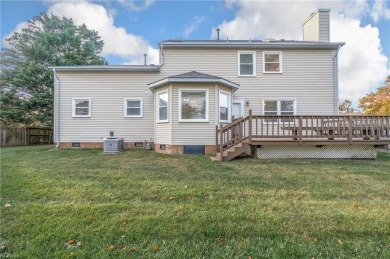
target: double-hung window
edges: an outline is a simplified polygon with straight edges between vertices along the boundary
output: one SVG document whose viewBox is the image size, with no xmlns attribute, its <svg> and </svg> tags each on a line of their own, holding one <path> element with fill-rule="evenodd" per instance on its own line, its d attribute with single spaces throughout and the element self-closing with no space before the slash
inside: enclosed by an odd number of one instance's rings
<svg viewBox="0 0 390 259">
<path fill-rule="evenodd" d="M 179 121 L 184 122 L 208 122 L 208 90 L 198 89 L 179 89 Z"/>
<path fill-rule="evenodd" d="M 238 53 L 238 75 L 241 76 L 256 76 L 256 52 L 252 51 L 241 51 L 239 52 Z"/>
<path fill-rule="evenodd" d="M 280 51 L 264 51 L 263 54 L 263 73 L 282 73 L 282 52 Z"/>
<path fill-rule="evenodd" d="M 73 98 L 72 101 L 72 117 L 91 117 L 91 98 Z"/>
<path fill-rule="evenodd" d="M 219 90 L 219 121 L 222 122 L 228 122 L 230 121 L 229 116 L 230 118 L 231 97 L 229 93 Z"/>
<path fill-rule="evenodd" d="M 158 107 L 157 116 L 158 116 L 157 121 L 160 122 L 168 122 L 168 101 L 169 103 L 168 96 L 168 91 L 166 91 L 157 94 L 157 109 Z"/>
<path fill-rule="evenodd" d="M 124 116 L 127 117 L 142 117 L 142 110 L 143 102 L 142 98 L 128 98 L 124 99 Z"/>
<path fill-rule="evenodd" d="M 266 100 L 264 101 L 263 110 L 263 114 L 269 116 L 292 116 L 296 114 L 296 104 L 295 100 Z M 268 119 L 267 122 L 275 122 L 278 120 L 276 119 Z M 285 118 L 286 119 L 281 119 L 281 122 L 286 122 L 290 121 L 289 119 Z"/>
</svg>

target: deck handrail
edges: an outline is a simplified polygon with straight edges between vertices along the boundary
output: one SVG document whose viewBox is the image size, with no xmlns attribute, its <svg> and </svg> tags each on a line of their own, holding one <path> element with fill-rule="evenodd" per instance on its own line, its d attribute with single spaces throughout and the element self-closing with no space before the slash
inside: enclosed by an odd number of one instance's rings
<svg viewBox="0 0 390 259">
<path fill-rule="evenodd" d="M 232 124 L 216 126 L 216 151 L 222 153 L 233 146 L 246 140 L 251 144 L 254 140 L 263 139 L 284 139 L 295 142 L 301 145 L 306 141 L 320 140 L 329 142 L 339 140 L 351 144 L 355 142 L 369 140 L 372 142 L 385 142 L 390 144 L 390 115 L 253 115 L 250 109 L 249 115 L 230 123 Z"/>
</svg>

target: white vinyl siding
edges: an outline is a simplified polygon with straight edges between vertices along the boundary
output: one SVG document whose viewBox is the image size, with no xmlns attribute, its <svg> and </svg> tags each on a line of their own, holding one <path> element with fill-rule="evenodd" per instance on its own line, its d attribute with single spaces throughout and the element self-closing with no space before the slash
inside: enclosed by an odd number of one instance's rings
<svg viewBox="0 0 390 259">
<path fill-rule="evenodd" d="M 215 144 L 215 126 L 218 121 L 217 107 L 218 89 L 216 89 L 215 84 L 207 83 L 198 84 L 198 83 L 185 87 L 181 84 L 177 83 L 172 85 L 172 128 L 171 126 L 172 134 L 172 145 L 211 145 Z M 184 122 L 179 120 L 180 116 L 179 101 L 180 103 L 180 90 L 187 90 L 192 91 L 193 89 L 200 90 L 207 90 L 208 94 L 208 121 L 196 122 Z"/>
<path fill-rule="evenodd" d="M 246 116 L 250 108 L 254 114 L 262 114 L 262 104 L 261 99 L 272 99 L 281 98 L 283 99 L 292 97 L 299 98 L 299 102 L 297 108 L 297 114 L 334 115 L 335 95 L 335 90 L 333 74 L 333 60 L 336 50 L 326 49 L 282 49 L 283 53 L 283 74 L 262 74 L 262 76 L 252 77 L 245 77 L 237 76 L 237 49 L 185 49 L 178 48 L 174 49 L 164 46 L 164 65 L 161 71 L 174 75 L 194 70 L 200 72 L 219 76 L 236 83 L 240 85 L 238 90 L 234 92 L 233 99 L 241 99 L 245 101 L 244 111 Z M 256 62 L 259 71 L 263 71 L 263 54 L 256 55 Z M 266 50 L 258 48 L 257 53 L 261 53 Z"/>
<path fill-rule="evenodd" d="M 249 51 L 239 51 L 238 54 L 238 75 L 241 76 L 256 76 L 256 52 L 252 51 L 248 52 Z"/>
<path fill-rule="evenodd" d="M 219 122 L 227 123 L 230 122 L 231 112 L 231 95 L 227 92 L 220 90 L 219 91 Z"/>
<path fill-rule="evenodd" d="M 91 98 L 84 98 L 80 97 L 78 98 L 73 98 L 72 101 L 72 117 L 91 117 Z"/>
<path fill-rule="evenodd" d="M 125 98 L 124 101 L 124 117 L 142 117 L 142 111 L 143 103 L 142 98 Z"/>
<path fill-rule="evenodd" d="M 156 73 L 134 73 L 112 72 L 56 72 L 60 80 L 56 93 L 56 99 L 59 95 L 60 114 L 56 114 L 56 128 L 60 135 L 61 142 L 103 142 L 103 138 L 110 137 L 110 131 L 113 131 L 115 137 L 124 138 L 125 142 L 143 142 L 152 139 L 154 142 L 154 116 L 155 112 L 154 95 L 151 91 L 145 91 L 147 83 L 158 80 L 161 76 Z M 77 97 L 87 97 L 91 99 L 91 107 L 90 114 L 92 116 L 87 119 L 72 117 L 72 98 Z M 143 102 L 142 113 L 143 117 L 133 117 L 131 119 L 124 117 L 124 97 L 135 98 L 142 98 Z"/>
<path fill-rule="evenodd" d="M 164 65 L 159 73 L 119 72 L 110 71 L 98 72 L 72 72 L 56 71 L 59 78 L 55 99 L 60 108 L 59 114 L 56 113 L 55 127 L 60 136 L 61 142 L 102 142 L 102 138 L 109 137 L 109 132 L 114 130 L 114 137 L 124 137 L 126 142 L 142 142 L 151 138 L 157 143 L 166 144 L 203 144 L 207 143 L 211 145 L 215 142 L 215 126 L 218 122 L 218 90 L 215 84 L 195 84 L 189 88 L 200 88 L 209 90 L 209 123 L 178 123 L 178 86 L 161 87 L 155 91 L 164 91 L 169 90 L 169 100 L 168 115 L 169 123 L 155 123 L 157 119 L 156 92 L 147 91 L 147 84 L 160 80 L 169 76 L 195 71 L 218 76 L 224 78 L 240 85 L 239 89 L 232 95 L 234 99 L 244 100 L 244 116 L 248 114 L 248 110 L 252 109 L 254 115 L 263 113 L 263 100 L 289 100 L 292 96 L 296 101 L 295 114 L 334 115 L 335 95 L 333 60 L 336 50 L 326 49 L 283 49 L 283 74 L 275 76 L 271 74 L 263 74 L 257 77 L 238 76 L 237 67 L 237 54 L 239 49 L 226 49 L 204 48 L 200 49 L 184 48 L 170 48 L 164 45 Z M 72 99 L 76 96 L 86 96 L 91 99 L 91 117 L 87 119 L 73 119 Z M 123 118 L 123 97 L 143 98 L 142 118 Z M 263 54 L 257 54 L 255 60 L 258 70 L 263 72 Z M 269 50 L 258 48 L 255 52 L 260 53 Z"/>
<path fill-rule="evenodd" d="M 263 54 L 263 73 L 283 73 L 282 62 L 282 52 L 280 51 L 264 51 Z"/>
</svg>

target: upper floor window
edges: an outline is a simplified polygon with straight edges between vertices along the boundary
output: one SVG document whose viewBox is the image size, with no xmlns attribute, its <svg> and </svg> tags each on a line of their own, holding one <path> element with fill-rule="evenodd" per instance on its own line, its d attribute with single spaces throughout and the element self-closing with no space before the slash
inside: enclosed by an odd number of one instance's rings
<svg viewBox="0 0 390 259">
<path fill-rule="evenodd" d="M 229 122 L 229 118 L 231 102 L 231 98 L 229 93 L 219 90 L 219 121 L 222 122 Z"/>
<path fill-rule="evenodd" d="M 282 52 L 280 51 L 267 51 L 263 52 L 263 73 L 282 73 Z"/>
<path fill-rule="evenodd" d="M 158 110 L 157 112 L 158 116 L 157 121 L 160 122 L 168 122 L 168 91 L 167 91 L 157 94 L 157 106 Z"/>
<path fill-rule="evenodd" d="M 72 101 L 72 117 L 91 117 L 91 98 L 73 98 Z"/>
<path fill-rule="evenodd" d="M 180 89 L 179 105 L 180 109 L 179 114 L 179 121 L 186 122 L 204 122 L 208 121 L 208 90 L 198 90 Z"/>
<path fill-rule="evenodd" d="M 142 98 L 126 98 L 124 101 L 124 116 L 127 117 L 142 117 Z"/>
<path fill-rule="evenodd" d="M 238 62 L 239 64 L 238 71 L 239 69 L 238 74 L 240 76 L 256 76 L 256 53 L 253 51 L 249 51 L 251 52 L 238 52 Z"/>
</svg>

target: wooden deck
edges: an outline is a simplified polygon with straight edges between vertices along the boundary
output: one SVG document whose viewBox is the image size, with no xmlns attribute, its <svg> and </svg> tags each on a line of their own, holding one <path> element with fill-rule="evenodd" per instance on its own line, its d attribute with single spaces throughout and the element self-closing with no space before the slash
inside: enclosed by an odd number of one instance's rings
<svg viewBox="0 0 390 259">
<path fill-rule="evenodd" d="M 378 146 L 390 144 L 390 116 L 365 116 L 359 115 L 337 116 L 321 116 L 317 115 L 303 116 L 274 116 L 252 115 L 251 110 L 248 116 L 235 121 L 228 125 L 216 127 L 216 141 L 217 159 L 221 161 L 227 161 L 233 158 L 235 153 L 239 153 L 243 147 L 237 145 L 242 143 L 250 146 L 273 145 L 371 145 Z M 244 150 L 248 150 L 246 146 Z"/>
</svg>

